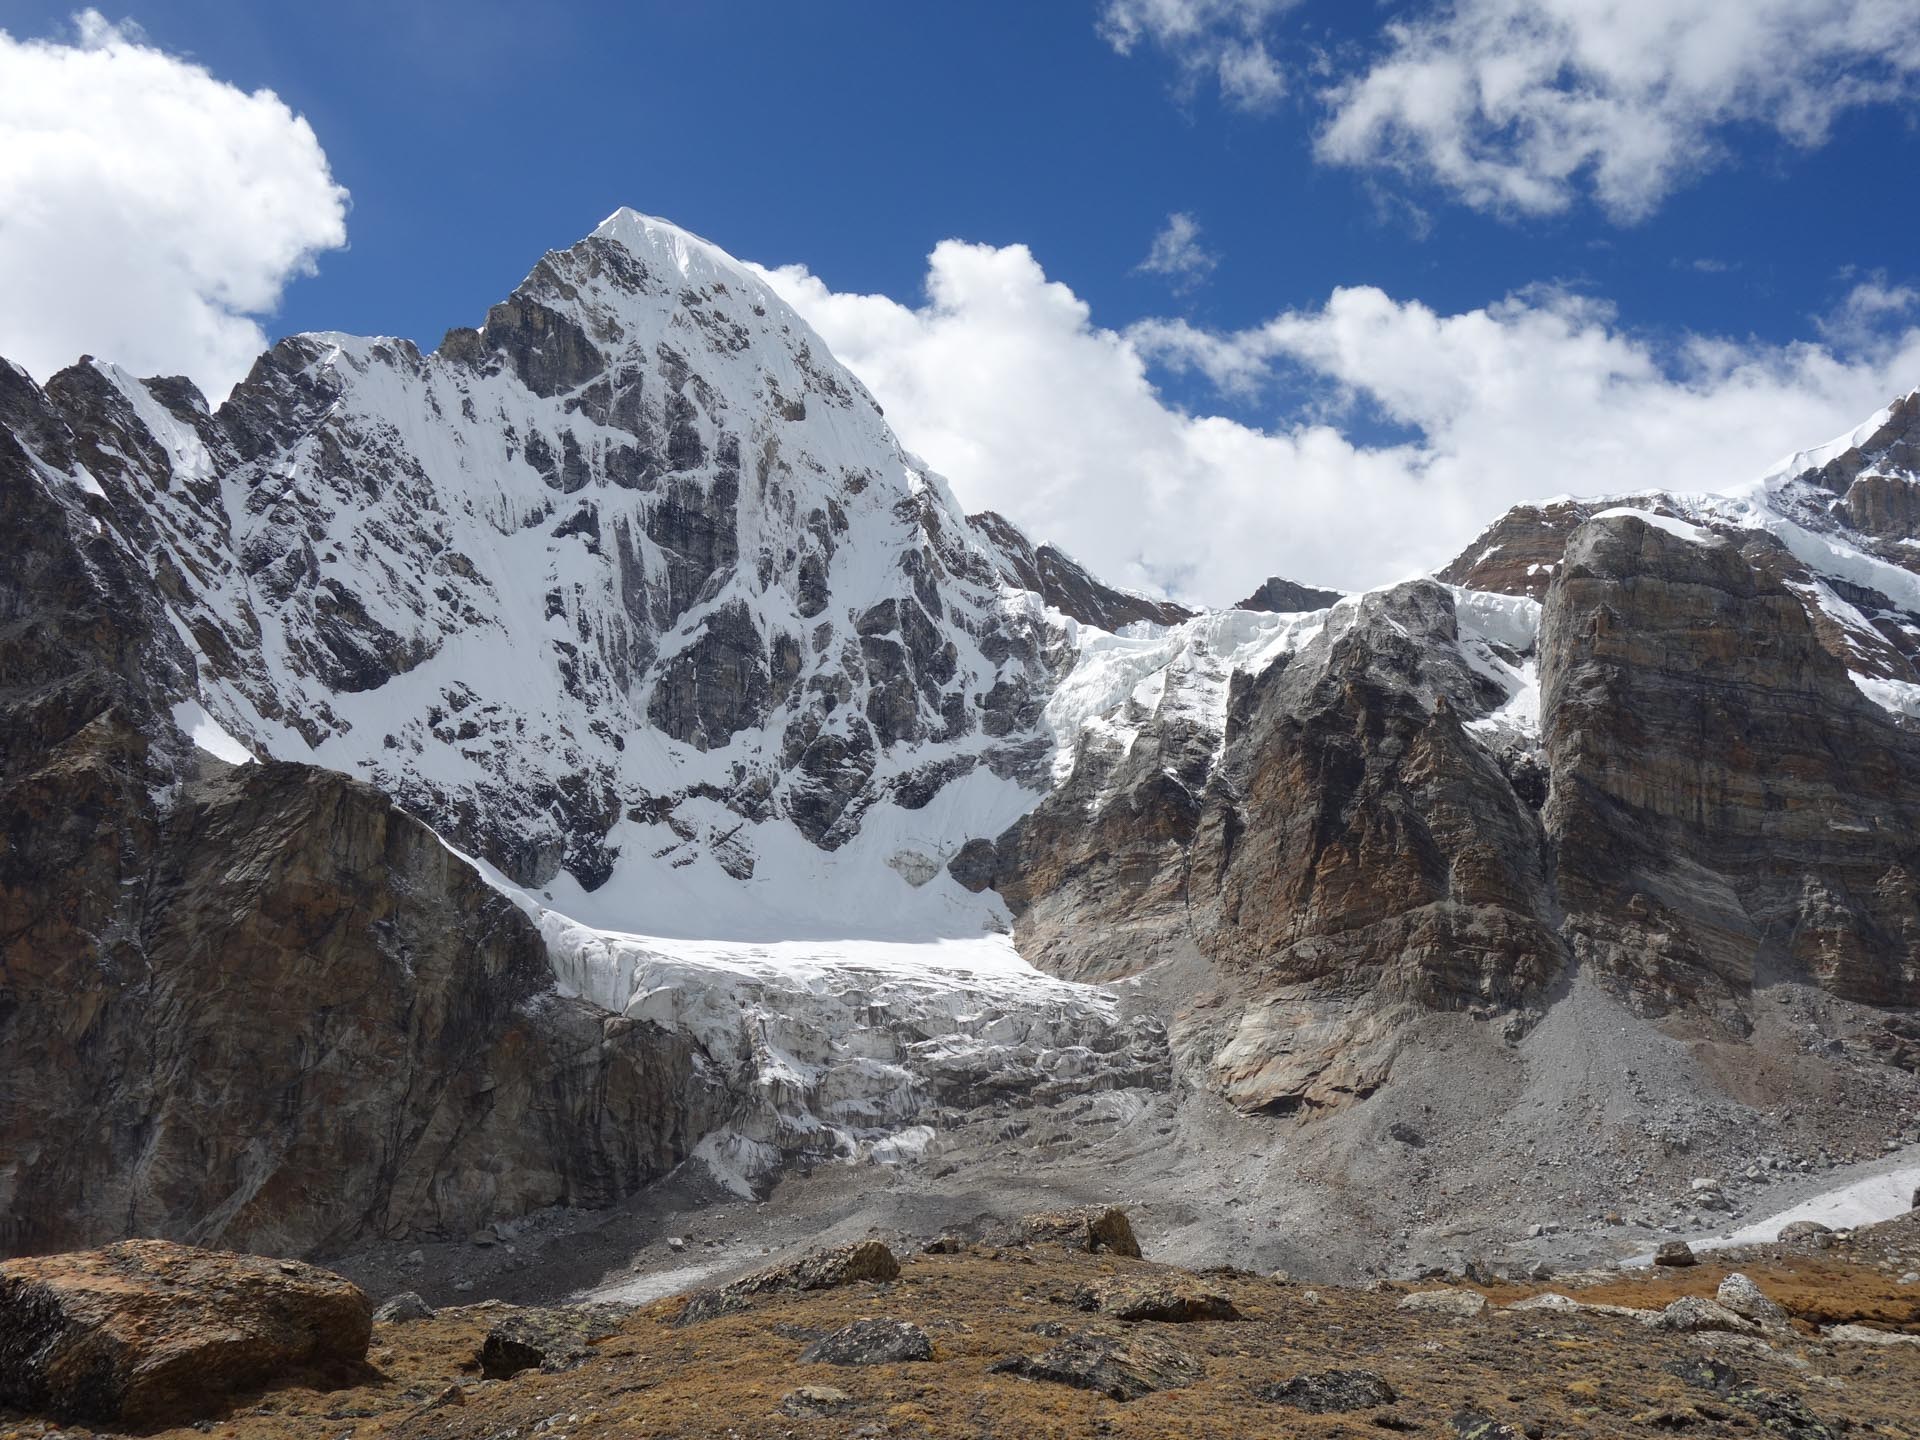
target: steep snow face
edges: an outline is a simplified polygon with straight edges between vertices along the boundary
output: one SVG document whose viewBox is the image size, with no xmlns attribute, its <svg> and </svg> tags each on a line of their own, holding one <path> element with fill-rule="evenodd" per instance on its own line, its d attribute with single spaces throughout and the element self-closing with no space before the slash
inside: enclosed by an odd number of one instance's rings
<svg viewBox="0 0 1920 1440">
<path fill-rule="evenodd" d="M 623 209 L 571 250 L 549 254 L 479 330 L 454 330 L 431 356 L 404 342 L 322 333 L 280 342 L 215 416 L 175 382 L 143 382 L 110 367 L 71 379 L 105 441 L 98 470 L 152 562 L 201 671 L 196 726 L 236 750 L 314 762 L 365 777 L 512 876 L 600 925 L 668 934 L 971 934 L 996 921 L 999 902 L 960 890 L 942 867 L 969 834 L 995 833 L 1029 807 L 1045 782 L 1053 738 L 1041 714 L 1057 673 L 1072 662 L 1071 623 L 1018 583 L 1023 559 L 963 515 L 944 485 L 898 446 L 876 404 L 794 312 L 725 252 L 673 226 Z"/>
</svg>

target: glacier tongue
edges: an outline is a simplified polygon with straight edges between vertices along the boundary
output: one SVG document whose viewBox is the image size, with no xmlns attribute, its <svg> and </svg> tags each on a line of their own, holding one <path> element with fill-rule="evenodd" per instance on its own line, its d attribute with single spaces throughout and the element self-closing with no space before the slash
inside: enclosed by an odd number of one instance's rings
<svg viewBox="0 0 1920 1440">
<path fill-rule="evenodd" d="M 1165 1085 L 1170 1071 L 1163 1025 L 1148 1018 L 1122 1020 L 1115 990 L 1057 980 L 1031 969 L 1001 935 L 918 942 L 731 942 L 675 940 L 593 930 L 550 911 L 540 922 L 561 987 L 617 1014 L 688 1034 L 738 1106 L 729 1125 L 705 1138 L 695 1154 L 718 1180 L 745 1196 L 793 1165 L 833 1160 L 894 1164 L 926 1159 L 937 1150 L 942 1134 L 1015 1101 L 1038 1108 L 1085 1092 Z"/>
</svg>

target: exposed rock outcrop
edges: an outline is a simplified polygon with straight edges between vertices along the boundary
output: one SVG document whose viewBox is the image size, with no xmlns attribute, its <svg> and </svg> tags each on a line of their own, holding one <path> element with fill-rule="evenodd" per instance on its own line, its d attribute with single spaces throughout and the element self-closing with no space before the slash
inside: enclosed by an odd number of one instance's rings
<svg viewBox="0 0 1920 1440">
<path fill-rule="evenodd" d="M 1232 608 L 1280 613 L 1308 612 L 1327 608 L 1342 598 L 1341 592 L 1304 585 L 1276 576 L 1268 579 L 1247 598 Z"/>
</svg>

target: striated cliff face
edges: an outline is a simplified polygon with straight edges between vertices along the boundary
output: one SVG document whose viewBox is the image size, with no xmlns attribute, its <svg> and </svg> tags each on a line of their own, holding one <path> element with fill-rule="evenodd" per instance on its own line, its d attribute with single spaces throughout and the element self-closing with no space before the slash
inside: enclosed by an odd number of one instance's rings
<svg viewBox="0 0 1920 1440">
<path fill-rule="evenodd" d="M 1385 1082 L 1413 1017 L 1434 1010 L 1510 1016 L 1510 1033 L 1531 1025 L 1564 975 L 1583 968 L 1649 1016 L 1688 1010 L 1742 1032 L 1756 982 L 1805 977 L 1841 998 L 1887 1007 L 1920 1004 L 1914 840 L 1920 820 L 1920 735 L 1864 691 L 1820 634 L 1816 584 L 1780 577 L 1781 539 L 1725 527 L 1743 546 L 1679 519 L 1593 505 L 1591 519 L 1527 512 L 1514 523 L 1531 535 L 1574 521 L 1536 605 L 1536 574 L 1516 577 L 1514 598 L 1421 581 L 1362 596 L 1324 612 L 1261 671 L 1239 673 L 1212 724 L 1164 699 L 1120 749 L 1088 741 L 1067 781 L 992 848 L 1026 953 L 1058 972 L 1115 978 L 1182 954 L 1203 960 L 1200 982 L 1234 998 L 1173 1037 L 1212 1085 L 1244 1109 L 1320 1108 L 1367 1096 Z"/>
<path fill-rule="evenodd" d="M 1808 973 L 1832 993 L 1879 1006 L 1920 1004 L 1920 737 L 1865 697 L 1819 640 L 1800 598 L 1726 541 L 1703 531 L 1621 516 L 1584 525 L 1572 538 L 1545 605 L 1541 644 L 1543 740 L 1553 779 L 1544 817 L 1557 849 L 1557 886 L 1574 954 L 1615 974 L 1651 1007 L 1669 1007 L 1746 995 L 1764 971 Z"/>
</svg>

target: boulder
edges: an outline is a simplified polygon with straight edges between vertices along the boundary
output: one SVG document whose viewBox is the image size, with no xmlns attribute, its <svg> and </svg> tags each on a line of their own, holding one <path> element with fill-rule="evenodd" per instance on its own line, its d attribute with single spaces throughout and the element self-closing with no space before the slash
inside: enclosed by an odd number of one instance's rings
<svg viewBox="0 0 1920 1440">
<path fill-rule="evenodd" d="M 1147 1331 L 1121 1337 L 1082 1330 L 1039 1356 L 1011 1356 L 992 1364 L 991 1373 L 1015 1375 L 1028 1380 L 1050 1382 L 1101 1393 L 1117 1401 L 1128 1402 L 1157 1391 L 1190 1386 L 1205 1377 L 1203 1362 Z"/>
<path fill-rule="evenodd" d="M 1691 1267 L 1699 1262 L 1687 1242 L 1675 1240 L 1660 1243 L 1656 1251 L 1653 1263 L 1657 1266 L 1676 1268 Z"/>
<path fill-rule="evenodd" d="M 1551 1292 L 1533 1296 L 1504 1307 L 1514 1311 L 1531 1311 L 1578 1312 L 1585 1308 L 1581 1303 L 1563 1294 Z"/>
<path fill-rule="evenodd" d="M 910 1323 L 886 1319 L 862 1319 L 817 1340 L 804 1349 L 799 1358 L 802 1363 L 825 1363 L 845 1366 L 930 1361 L 934 1358 L 932 1345 L 927 1333 Z"/>
<path fill-rule="evenodd" d="M 1817 1221 L 1803 1220 L 1790 1223 L 1782 1227 L 1775 1237 L 1779 1243 L 1809 1243 L 1818 1248 L 1826 1248 L 1833 1233 L 1831 1227 Z"/>
<path fill-rule="evenodd" d="M 1018 1241 L 1028 1244 L 1060 1244 L 1069 1249 L 1098 1253 L 1105 1251 L 1125 1257 L 1140 1258 L 1142 1253 L 1125 1210 L 1109 1206 L 1087 1206 L 1065 1210 L 1032 1214 L 1022 1218 L 1017 1229 Z"/>
<path fill-rule="evenodd" d="M 1415 1313 L 1469 1318 L 1480 1315 L 1487 1307 L 1488 1303 L 1485 1296 L 1476 1291 L 1461 1289 L 1437 1289 L 1417 1292 L 1405 1296 L 1398 1302 L 1397 1309 Z"/>
<path fill-rule="evenodd" d="M 1907 1346 L 1920 1347 L 1920 1335 L 1907 1334 L 1881 1330 L 1861 1324 L 1848 1323 L 1833 1326 L 1822 1333 L 1828 1341 L 1885 1346 Z"/>
<path fill-rule="evenodd" d="M 1522 1431 L 1469 1406 L 1462 1409 L 1449 1418 L 1449 1427 L 1460 1440 L 1522 1440 Z"/>
<path fill-rule="evenodd" d="M 1738 1272 L 1726 1277 L 1719 1286 L 1716 1295 L 1717 1302 L 1733 1313 L 1763 1326 L 1784 1326 L 1788 1321 L 1787 1311 L 1769 1297 L 1748 1277 Z"/>
<path fill-rule="evenodd" d="M 674 1323 L 684 1326 L 743 1309 L 753 1297 L 783 1291 L 811 1291 L 860 1282 L 886 1283 L 899 1278 L 899 1262 L 888 1247 L 879 1241 L 864 1241 L 811 1253 L 796 1261 L 770 1267 L 737 1279 L 715 1290 L 700 1292 L 689 1299 Z"/>
<path fill-rule="evenodd" d="M 293 1378 L 345 1378 L 363 1363 L 371 1334 L 372 1306 L 364 1292 L 337 1275 L 297 1262 L 211 1251 L 155 1240 L 135 1240 L 89 1251 L 13 1260 L 0 1265 L 0 1403 L 61 1418 L 144 1427 L 186 1423 L 218 1413 L 238 1393 Z"/>
<path fill-rule="evenodd" d="M 373 1322 L 381 1324 L 401 1323 L 416 1320 L 432 1318 L 436 1312 L 417 1292 L 407 1291 L 391 1296 L 374 1311 Z"/>
<path fill-rule="evenodd" d="M 783 1396 L 781 1406 L 783 1412 L 796 1418 L 804 1418 L 834 1414 L 846 1409 L 854 1402 L 847 1392 L 831 1386 L 808 1385 L 799 1387 Z"/>
<path fill-rule="evenodd" d="M 1685 1296 L 1673 1301 L 1648 1322 L 1653 1328 L 1688 1333 L 1707 1331 L 1722 1331 L 1736 1333 L 1756 1333 L 1759 1327 L 1716 1301 L 1694 1296 Z"/>
<path fill-rule="evenodd" d="M 1341 1413 L 1391 1404 L 1397 1399 L 1396 1391 L 1381 1377 L 1371 1371 L 1356 1369 L 1339 1369 L 1299 1375 L 1283 1382 L 1255 1387 L 1255 1396 L 1262 1401 L 1286 1405 L 1313 1414 Z"/>
<path fill-rule="evenodd" d="M 616 1331 L 634 1307 L 617 1304 L 591 1304 L 561 1307 L 533 1307 L 511 1311 L 496 1322 L 485 1337 L 478 1358 L 484 1379 L 504 1380 L 524 1370 L 537 1368 L 549 1372 L 568 1369 L 586 1359 L 593 1344 Z"/>
<path fill-rule="evenodd" d="M 1740 1423 L 1756 1423 L 1766 1434 L 1782 1436 L 1786 1440 L 1836 1440 L 1844 1427 L 1827 1425 L 1814 1414 L 1798 1396 L 1767 1390 L 1720 1360 L 1699 1357 L 1671 1364 L 1669 1372 L 1692 1386 L 1708 1392 L 1744 1413 Z"/>
<path fill-rule="evenodd" d="M 1148 1321 L 1179 1323 L 1210 1321 L 1238 1321 L 1241 1315 L 1228 1297 L 1215 1291 L 1204 1289 L 1181 1277 L 1135 1276 L 1106 1276 L 1081 1287 L 1072 1298 L 1077 1309 L 1101 1313 L 1129 1322 Z"/>
</svg>

